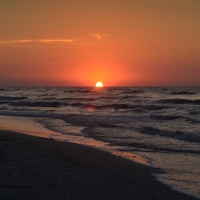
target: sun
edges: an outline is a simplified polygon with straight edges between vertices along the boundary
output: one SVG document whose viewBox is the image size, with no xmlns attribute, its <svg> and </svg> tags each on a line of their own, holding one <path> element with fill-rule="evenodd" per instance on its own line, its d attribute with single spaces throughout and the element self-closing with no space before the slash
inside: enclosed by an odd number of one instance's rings
<svg viewBox="0 0 200 200">
<path fill-rule="evenodd" d="M 96 85 L 96 87 L 103 87 L 103 83 L 101 82 L 97 82 Z"/>
</svg>

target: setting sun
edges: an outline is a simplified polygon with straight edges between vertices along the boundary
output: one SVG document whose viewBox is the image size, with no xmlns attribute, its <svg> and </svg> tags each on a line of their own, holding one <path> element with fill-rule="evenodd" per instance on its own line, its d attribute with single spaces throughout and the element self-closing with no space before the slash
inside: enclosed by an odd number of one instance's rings
<svg viewBox="0 0 200 200">
<path fill-rule="evenodd" d="M 96 87 L 103 87 L 103 83 L 101 82 L 97 82 L 96 85 Z"/>
</svg>

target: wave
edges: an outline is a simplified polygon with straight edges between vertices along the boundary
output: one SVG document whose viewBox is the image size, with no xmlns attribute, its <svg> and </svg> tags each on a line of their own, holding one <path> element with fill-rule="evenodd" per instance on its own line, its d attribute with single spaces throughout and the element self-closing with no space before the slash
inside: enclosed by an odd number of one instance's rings
<svg viewBox="0 0 200 200">
<path fill-rule="evenodd" d="M 66 98 L 62 100 L 72 100 L 85 101 L 94 101 L 99 99 L 101 98 Z"/>
<path fill-rule="evenodd" d="M 121 109 L 130 109 L 131 107 L 130 105 L 126 104 L 114 104 L 100 105 L 85 104 L 83 103 L 74 103 L 69 105 L 72 105 L 70 106 L 81 107 L 90 107 L 102 109 L 104 108 L 108 108 Z"/>
<path fill-rule="evenodd" d="M 172 107 L 164 106 L 150 105 L 134 105 L 136 106 L 132 106 L 132 110 L 133 112 L 142 113 L 152 111 L 156 111 L 170 108 Z M 153 115 L 152 116 L 153 118 Z"/>
<path fill-rule="evenodd" d="M 97 97 L 98 98 L 78 98 L 74 97 L 64 98 L 57 98 L 51 97 L 53 98 L 45 98 L 43 99 L 48 101 L 49 100 L 65 101 L 94 101 L 100 99 L 102 99 Z"/>
<path fill-rule="evenodd" d="M 58 102 L 12 102 L 10 103 L 9 104 L 9 105 L 14 106 L 19 106 L 23 107 L 21 106 L 30 107 L 58 107 L 66 105 L 69 105 L 65 103 L 60 104 L 62 103 Z"/>
<path fill-rule="evenodd" d="M 185 91 L 174 91 L 170 93 L 172 94 L 170 95 L 195 95 L 196 93 L 195 92 Z"/>
<path fill-rule="evenodd" d="M 114 107 L 114 109 L 133 109 L 131 110 L 135 111 L 135 109 L 139 109 L 151 111 L 154 110 L 160 110 L 168 108 L 171 108 L 166 106 L 149 105 L 137 105 L 121 104 L 109 104 L 111 105 L 107 105 L 107 107 Z"/>
<path fill-rule="evenodd" d="M 156 101 L 160 103 L 177 104 L 187 104 L 200 105 L 200 100 L 195 100 L 181 99 L 164 99 Z"/>
<path fill-rule="evenodd" d="M 74 103 L 70 104 L 71 106 L 78 107 L 88 107 L 86 106 L 96 108 L 96 106 L 82 103 Z"/>
<path fill-rule="evenodd" d="M 121 99 L 129 99 L 134 97 L 132 96 L 126 95 L 120 98 Z"/>
<path fill-rule="evenodd" d="M 148 105 L 120 103 L 116 103 L 110 104 L 106 103 L 95 103 L 95 101 L 103 98 L 104 100 L 113 99 L 113 97 L 89 97 L 83 98 L 69 97 L 65 98 L 65 97 L 61 98 L 49 97 L 41 99 L 43 100 L 33 101 L 14 101 L 16 100 L 20 100 L 27 99 L 27 97 L 0 97 L 0 103 L 7 103 L 11 106 L 15 106 L 36 107 L 59 107 L 64 106 L 83 107 L 88 108 L 88 107 L 96 109 L 101 109 L 112 108 L 116 110 L 122 109 L 127 110 L 131 110 L 131 108 L 133 112 L 141 112 L 159 110 L 166 109 L 171 107 L 163 105 Z M 93 102 L 91 103 L 88 102 Z"/>
<path fill-rule="evenodd" d="M 135 94 L 142 93 L 142 91 L 138 90 L 135 90 L 131 91 L 127 91 L 121 93 L 123 94 Z"/>
<path fill-rule="evenodd" d="M 200 143 L 200 136 L 198 136 L 192 133 L 187 133 L 180 131 L 168 131 L 155 128 L 146 126 L 142 127 L 140 127 L 142 128 L 138 131 L 143 134 L 154 135 L 158 135 L 166 137 L 170 137 L 178 140 L 184 140 L 184 141 Z"/>
<path fill-rule="evenodd" d="M 103 121 L 96 121 L 95 124 L 91 125 L 84 129 L 84 131 L 88 132 L 87 131 L 87 130 L 91 130 L 92 128 L 92 130 L 98 127 L 107 128 L 117 128 L 115 127 L 120 128 L 120 125 L 113 124 L 109 122 Z"/>
<path fill-rule="evenodd" d="M 122 109 L 127 109 L 131 107 L 127 104 L 117 104 L 101 105 L 96 105 L 84 103 L 79 102 L 77 103 L 70 103 L 54 101 L 52 102 L 26 102 L 21 101 L 19 102 L 11 102 L 8 104 L 12 106 L 16 106 L 37 107 L 56 107 L 65 106 L 82 107 L 91 107 L 97 109 L 109 108 Z"/>
<path fill-rule="evenodd" d="M 174 115 L 150 115 L 151 118 L 159 120 L 173 120 L 183 118 L 182 116 Z"/>
<path fill-rule="evenodd" d="M 153 105 L 138 105 L 134 107 L 137 108 L 141 108 L 149 111 L 160 110 L 171 108 L 172 107 L 167 106 Z"/>
<path fill-rule="evenodd" d="M 122 104 L 111 104 L 101 105 L 87 104 L 79 102 L 78 103 L 74 103 L 70 104 L 69 105 L 77 107 L 92 107 L 97 109 L 101 109 L 112 108 L 116 110 L 121 109 L 133 109 L 131 110 L 135 112 L 139 111 L 143 111 L 148 110 L 146 111 L 160 110 L 168 108 L 172 108 L 171 107 L 165 106 L 149 105 L 138 105 Z M 137 110 L 140 109 L 142 110 Z"/>
<path fill-rule="evenodd" d="M 140 108 L 133 108 L 132 111 L 138 113 L 142 113 L 149 112 L 149 110 L 147 110 Z"/>
<path fill-rule="evenodd" d="M 73 90 L 68 90 L 64 92 L 69 93 L 90 93 L 95 92 L 97 91 L 90 89 L 92 90 L 88 89 L 77 89 Z"/>
<path fill-rule="evenodd" d="M 130 109 L 132 106 L 128 104 L 111 104 L 107 106 L 111 107 L 115 107 L 113 108 L 117 110 L 118 109 Z"/>
<path fill-rule="evenodd" d="M 26 99 L 29 97 L 12 97 L 0 96 L 0 102 L 1 100 L 6 101 L 10 101 L 19 100 Z"/>
<path fill-rule="evenodd" d="M 192 115 L 196 115 L 200 114 L 200 111 L 190 111 L 191 116 Z"/>
<path fill-rule="evenodd" d="M 189 122 L 193 124 L 195 124 L 200 123 L 200 120 L 197 120 L 192 118 L 188 118 L 184 121 Z"/>
<path fill-rule="evenodd" d="M 196 154 L 200 154 L 200 151 L 196 150 L 179 149 L 174 149 L 170 148 L 160 147 L 150 144 L 149 145 L 145 143 L 142 143 L 132 142 L 128 144 L 125 145 L 127 146 L 139 148 L 141 149 L 131 149 L 131 151 L 136 151 L 155 152 L 159 151 L 159 153 L 167 153 L 165 152 L 172 153 L 181 153 L 186 154 L 184 153 Z M 118 145 L 120 145 L 119 143 Z"/>
<path fill-rule="evenodd" d="M 9 101 L 5 101 L 1 102 L 0 100 L 0 106 L 1 104 L 5 104 L 9 103 Z"/>
</svg>

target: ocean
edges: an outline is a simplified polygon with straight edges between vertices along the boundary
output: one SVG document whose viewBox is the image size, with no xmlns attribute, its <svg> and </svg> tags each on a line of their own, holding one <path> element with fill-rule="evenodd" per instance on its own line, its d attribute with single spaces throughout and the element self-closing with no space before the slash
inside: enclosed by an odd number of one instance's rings
<svg viewBox="0 0 200 200">
<path fill-rule="evenodd" d="M 29 119 L 39 124 L 46 129 L 59 133 L 50 135 L 51 139 L 74 142 L 103 149 L 117 155 L 131 159 L 153 167 L 162 169 L 165 173 L 161 174 L 154 174 L 158 180 L 170 186 L 174 189 L 196 197 L 200 199 L 200 94 L 200 87 L 106 87 L 102 88 L 86 87 L 0 87 L 0 116 L 11 116 L 22 120 Z"/>
</svg>

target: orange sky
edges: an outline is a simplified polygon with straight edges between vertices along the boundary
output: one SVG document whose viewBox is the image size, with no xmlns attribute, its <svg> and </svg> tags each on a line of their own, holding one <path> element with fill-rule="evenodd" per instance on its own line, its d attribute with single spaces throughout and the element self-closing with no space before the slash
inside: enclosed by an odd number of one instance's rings
<svg viewBox="0 0 200 200">
<path fill-rule="evenodd" d="M 0 0 L 0 85 L 35 85 L 48 86 L 89 86 L 94 85 L 98 81 L 102 81 L 105 86 L 179 86 L 200 85 L 200 27 L 199 23 L 200 15 L 200 0 L 194 0 L 76 0 L 58 0 L 54 1 L 44 0 Z"/>
</svg>

